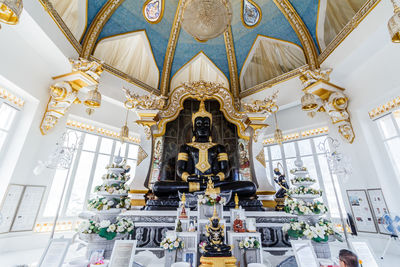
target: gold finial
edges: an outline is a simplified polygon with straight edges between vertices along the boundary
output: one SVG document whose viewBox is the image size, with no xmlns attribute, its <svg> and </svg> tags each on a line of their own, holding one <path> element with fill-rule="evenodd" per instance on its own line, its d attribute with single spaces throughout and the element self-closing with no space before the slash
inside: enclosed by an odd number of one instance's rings
<svg viewBox="0 0 400 267">
<path fill-rule="evenodd" d="M 235 202 L 235 209 L 239 209 L 239 198 L 236 192 L 235 194 L 234 200 Z"/>
<path fill-rule="evenodd" d="M 181 200 L 183 205 L 185 205 L 186 199 L 185 193 L 183 193 L 182 196 Z"/>
<path fill-rule="evenodd" d="M 210 120 L 210 124 L 212 124 L 212 114 L 206 110 L 204 102 L 204 100 L 201 100 L 199 110 L 195 113 L 192 115 L 192 119 L 193 129 L 194 127 L 194 123 L 196 118 L 199 117 L 208 117 Z"/>
<path fill-rule="evenodd" d="M 212 219 L 215 218 L 219 218 L 218 215 L 216 208 L 216 207 L 215 203 L 213 209 L 213 214 Z"/>
</svg>

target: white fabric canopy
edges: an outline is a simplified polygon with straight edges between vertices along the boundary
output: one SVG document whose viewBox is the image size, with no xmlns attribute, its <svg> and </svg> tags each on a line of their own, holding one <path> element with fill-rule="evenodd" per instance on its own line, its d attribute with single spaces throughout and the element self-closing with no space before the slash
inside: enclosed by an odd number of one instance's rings
<svg viewBox="0 0 400 267">
<path fill-rule="evenodd" d="M 256 85 L 269 80 L 299 67 L 306 63 L 305 57 L 302 49 L 298 46 L 292 43 L 263 36 L 258 36 L 244 64 L 240 77 L 241 87 L 243 91 Z"/>
<path fill-rule="evenodd" d="M 82 0 L 50 0 L 54 7 L 76 39 L 79 41 L 84 32 L 86 26 L 87 12 L 87 6 L 86 1 Z"/>
<path fill-rule="evenodd" d="M 173 77 L 171 81 L 171 91 L 185 82 L 197 81 L 201 80 L 215 82 L 223 84 L 225 88 L 229 88 L 229 82 L 228 80 L 221 70 L 219 70 L 213 62 L 202 52 L 201 52 L 184 65 Z"/>
<path fill-rule="evenodd" d="M 155 88 L 158 88 L 159 76 L 159 71 L 152 53 L 151 47 L 144 30 L 136 32 L 129 33 L 107 38 L 100 41 L 95 49 L 94 56 L 99 59 L 103 60 L 108 64 L 117 69 Z"/>
</svg>

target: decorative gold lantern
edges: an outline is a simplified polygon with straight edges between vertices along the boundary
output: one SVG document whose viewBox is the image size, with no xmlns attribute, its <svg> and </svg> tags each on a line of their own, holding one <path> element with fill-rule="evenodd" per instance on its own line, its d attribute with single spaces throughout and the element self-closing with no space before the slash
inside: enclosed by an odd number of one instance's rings
<svg viewBox="0 0 400 267">
<path fill-rule="evenodd" d="M 14 25 L 18 23 L 19 21 L 20 16 L 23 9 L 23 4 L 22 0 L 0 0 L 0 22 L 6 23 L 7 24 Z"/>
<path fill-rule="evenodd" d="M 278 143 L 280 145 L 283 143 L 284 139 L 283 140 L 283 135 L 282 130 L 280 130 L 278 125 L 276 113 L 277 113 L 278 109 L 272 114 L 274 114 L 275 126 L 274 138 L 276 143 Z"/>
<path fill-rule="evenodd" d="M 122 128 L 121 126 L 120 137 L 121 141 L 123 142 L 129 139 L 129 129 L 127 125 L 127 121 L 128 117 L 129 109 L 127 109 L 126 120 L 125 119 L 125 124 Z"/>
<path fill-rule="evenodd" d="M 311 111 L 317 108 L 318 106 L 317 101 L 315 97 L 316 96 L 307 92 L 301 97 L 302 110 L 307 111 Z"/>
<path fill-rule="evenodd" d="M 194 37 L 198 41 L 203 42 L 217 37 L 226 31 L 231 24 L 232 18 L 232 8 L 230 0 L 186 0 L 184 7 L 184 11 L 182 21 L 182 26 L 184 30 Z"/>
<path fill-rule="evenodd" d="M 392 42 L 399 43 L 400 41 L 400 8 L 395 1 L 396 0 L 392 0 L 392 3 L 394 7 L 394 15 L 389 19 L 388 24 L 388 28 L 392 41 Z"/>
<path fill-rule="evenodd" d="M 98 89 L 97 85 L 95 88 L 91 90 L 87 93 L 86 99 L 84 102 L 84 106 L 85 104 L 88 108 L 86 110 L 87 114 L 90 115 L 93 113 L 95 108 L 99 108 L 101 105 L 101 94 L 98 90 Z"/>
</svg>

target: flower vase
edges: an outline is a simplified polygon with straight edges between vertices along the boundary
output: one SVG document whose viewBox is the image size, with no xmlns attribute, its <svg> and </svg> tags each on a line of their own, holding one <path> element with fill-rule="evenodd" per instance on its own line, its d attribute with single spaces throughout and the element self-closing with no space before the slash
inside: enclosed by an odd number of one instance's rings
<svg viewBox="0 0 400 267">
<path fill-rule="evenodd" d="M 259 249 L 253 248 L 251 249 L 245 249 L 244 252 L 244 266 L 246 266 L 251 263 L 261 263 L 259 255 Z"/>
<path fill-rule="evenodd" d="M 316 254 L 317 258 L 328 259 L 332 258 L 331 257 L 331 253 L 330 249 L 329 244 L 328 242 L 319 242 L 311 241 L 313 247 Z"/>
</svg>

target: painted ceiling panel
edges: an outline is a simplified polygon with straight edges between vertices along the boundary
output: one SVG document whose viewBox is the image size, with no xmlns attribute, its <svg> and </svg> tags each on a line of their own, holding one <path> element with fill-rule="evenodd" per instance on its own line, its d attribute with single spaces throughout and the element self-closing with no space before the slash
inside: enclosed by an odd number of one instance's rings
<svg viewBox="0 0 400 267">
<path fill-rule="evenodd" d="M 107 1 L 108 0 L 87 0 L 88 2 L 88 9 L 87 24 L 87 28 L 88 28 L 94 19 L 97 14 L 101 9 L 103 6 Z"/>
<path fill-rule="evenodd" d="M 242 1 L 236 0 L 238 1 L 232 1 L 233 12 L 232 27 L 237 64 L 238 71 L 240 72 L 253 43 L 259 34 L 295 43 L 301 46 L 301 43 L 292 27 L 285 17 L 272 0 L 255 0 L 255 3 L 261 8 L 262 14 L 262 19 L 258 26 L 251 29 L 246 28 L 241 21 L 241 7 Z"/>
<path fill-rule="evenodd" d="M 295 9 L 303 21 L 311 35 L 315 44 L 318 50 L 316 32 L 316 28 L 318 12 L 319 0 L 289 0 L 292 5 Z"/>
<path fill-rule="evenodd" d="M 225 46 L 224 39 L 223 35 L 216 38 L 203 43 L 197 41 L 182 28 L 181 29 L 175 52 L 173 64 L 172 63 L 171 76 L 172 76 L 186 63 L 192 59 L 195 55 L 202 51 L 225 75 L 229 80 L 229 70 Z"/>
</svg>

